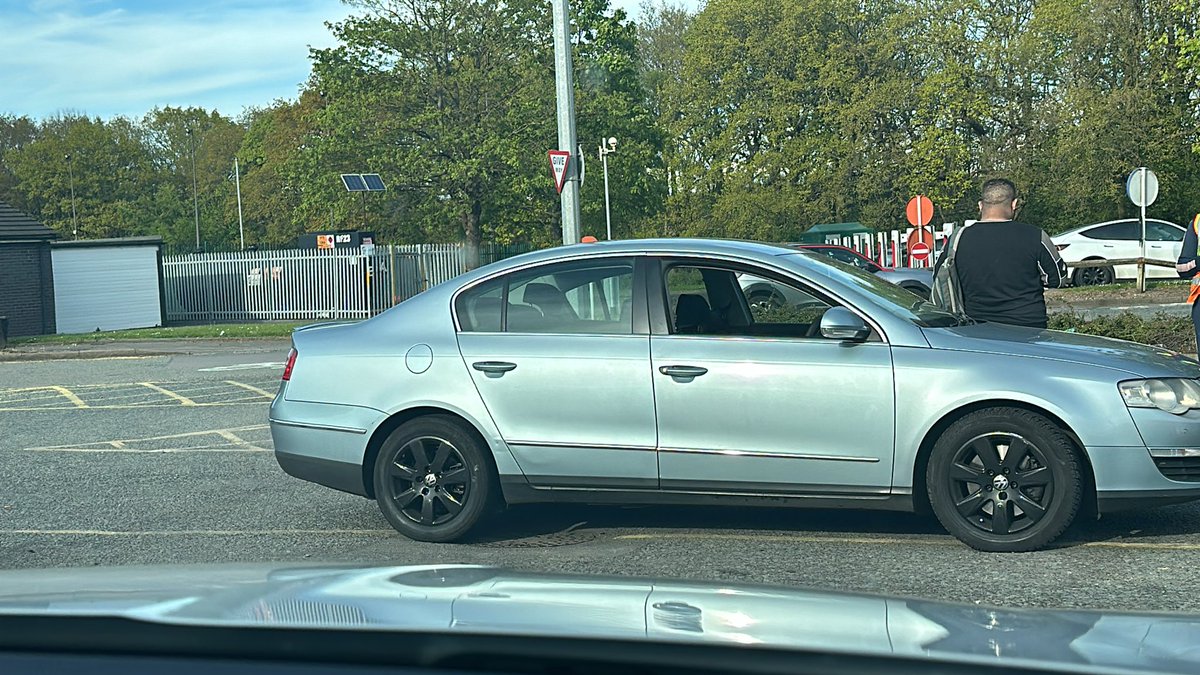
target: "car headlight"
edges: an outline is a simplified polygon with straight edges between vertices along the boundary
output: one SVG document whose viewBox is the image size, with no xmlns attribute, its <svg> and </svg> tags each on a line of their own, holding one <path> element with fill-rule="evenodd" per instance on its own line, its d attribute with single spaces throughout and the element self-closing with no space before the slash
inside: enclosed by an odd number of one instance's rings
<svg viewBox="0 0 1200 675">
<path fill-rule="evenodd" d="M 1121 382 L 1117 385 L 1127 407 L 1149 408 L 1154 407 L 1173 414 L 1182 414 L 1192 409 L 1200 409 L 1200 383 L 1190 379 L 1150 379 Z"/>
</svg>

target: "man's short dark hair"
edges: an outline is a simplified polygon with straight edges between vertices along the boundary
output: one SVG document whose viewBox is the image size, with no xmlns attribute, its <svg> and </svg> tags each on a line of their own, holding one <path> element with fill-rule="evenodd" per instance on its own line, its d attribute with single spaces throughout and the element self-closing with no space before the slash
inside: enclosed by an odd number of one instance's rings
<svg viewBox="0 0 1200 675">
<path fill-rule="evenodd" d="M 984 182 L 981 191 L 981 200 L 984 204 L 993 205 L 1009 204 L 1017 198 L 1017 190 L 1015 185 L 1012 181 L 1002 178 L 994 178 Z"/>
</svg>

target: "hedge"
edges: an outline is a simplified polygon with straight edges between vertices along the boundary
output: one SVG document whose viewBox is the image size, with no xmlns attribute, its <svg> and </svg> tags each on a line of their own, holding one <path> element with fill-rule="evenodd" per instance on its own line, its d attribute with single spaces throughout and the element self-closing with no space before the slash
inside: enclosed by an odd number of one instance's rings
<svg viewBox="0 0 1200 675">
<path fill-rule="evenodd" d="M 1077 314 L 1051 314 L 1049 318 L 1049 328 L 1121 339 L 1165 348 L 1184 353 L 1197 353 L 1193 325 L 1189 316 L 1179 316 L 1160 313 L 1148 319 L 1129 313 L 1085 319 Z"/>
</svg>

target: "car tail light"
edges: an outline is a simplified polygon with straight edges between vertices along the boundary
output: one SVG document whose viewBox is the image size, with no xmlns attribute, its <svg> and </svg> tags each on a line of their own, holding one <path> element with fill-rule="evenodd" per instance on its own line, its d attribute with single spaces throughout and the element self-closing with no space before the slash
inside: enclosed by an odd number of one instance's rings
<svg viewBox="0 0 1200 675">
<path fill-rule="evenodd" d="M 289 352 L 286 362 L 284 371 L 281 379 L 284 381 L 289 381 L 293 370 L 298 353 L 294 347 Z"/>
<path fill-rule="evenodd" d="M 1061 251 L 1065 249 L 1070 245 L 1068 244 L 1056 244 L 1056 250 Z"/>
</svg>

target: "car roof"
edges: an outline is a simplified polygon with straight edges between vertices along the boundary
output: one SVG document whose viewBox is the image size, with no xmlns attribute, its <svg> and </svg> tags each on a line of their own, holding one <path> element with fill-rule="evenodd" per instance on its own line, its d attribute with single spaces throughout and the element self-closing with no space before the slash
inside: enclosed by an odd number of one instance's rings
<svg viewBox="0 0 1200 675">
<path fill-rule="evenodd" d="M 1053 237 L 1060 237 L 1079 233 L 1086 230 L 1102 226 L 1128 222 L 1137 222 L 1138 218 L 1124 218 L 1090 224 L 1082 226 L 1062 232 Z M 1159 218 L 1146 218 L 1147 222 L 1157 222 L 1162 223 L 1176 227 L 1184 230 L 1183 226 L 1177 224 L 1171 221 Z"/>
</svg>

